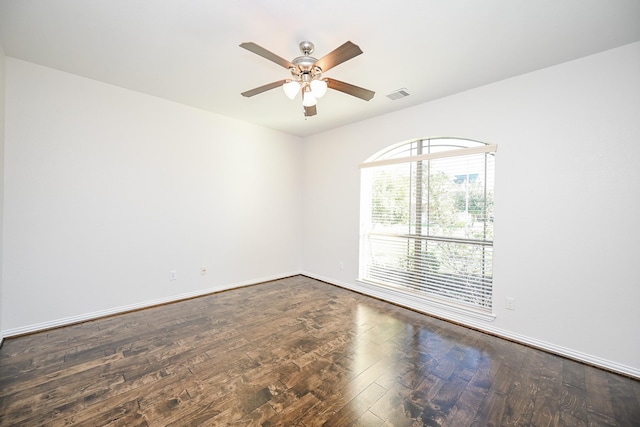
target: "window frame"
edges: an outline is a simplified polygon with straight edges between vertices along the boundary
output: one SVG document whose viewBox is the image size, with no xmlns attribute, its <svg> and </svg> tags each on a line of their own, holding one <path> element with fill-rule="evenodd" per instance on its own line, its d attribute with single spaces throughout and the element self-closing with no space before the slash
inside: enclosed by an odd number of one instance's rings
<svg viewBox="0 0 640 427">
<path fill-rule="evenodd" d="M 481 245 L 484 258 L 485 247 L 490 248 L 490 265 L 489 295 L 479 298 L 480 304 L 463 301 L 464 295 L 458 298 L 451 297 L 456 293 L 451 289 L 447 289 L 439 294 L 433 291 L 433 286 L 427 284 L 430 273 L 422 273 L 424 281 L 418 288 L 408 282 L 403 285 L 377 280 L 367 272 L 367 258 L 369 254 L 366 248 L 370 238 L 377 233 L 366 230 L 367 216 L 371 217 L 372 187 L 366 188 L 367 183 L 363 173 L 367 169 L 405 163 L 412 165 L 427 165 L 427 171 L 432 160 L 475 155 L 494 156 L 498 146 L 467 138 L 449 137 L 429 137 L 410 140 L 389 146 L 379 151 L 359 166 L 362 170 L 361 195 L 361 209 L 359 282 L 419 297 L 442 306 L 451 308 L 464 313 L 476 313 L 482 316 L 492 315 L 493 305 L 493 237 L 486 239 L 486 229 L 483 239 L 473 239 L 425 234 L 422 231 L 422 219 L 416 215 L 417 219 L 414 232 L 400 233 L 395 236 L 390 233 L 380 233 L 388 238 L 394 237 L 405 240 L 408 248 L 411 239 L 427 242 L 444 242 L 441 244 L 466 245 Z M 485 159 L 483 182 L 485 187 L 483 203 L 486 211 L 487 199 L 487 163 Z M 422 198 L 430 196 L 428 190 L 416 192 L 416 205 L 422 205 Z M 491 195 L 493 198 L 495 162 L 491 161 Z M 427 250 L 417 250 L 413 252 L 426 260 L 432 254 Z M 413 186 L 418 187 L 411 177 L 409 187 Z M 486 291 L 486 285 L 480 288 L 481 293 Z M 470 173 L 463 178 L 469 182 Z M 482 280 L 487 280 L 483 270 Z M 411 258 L 407 253 L 407 264 Z M 412 209 L 409 216 L 416 214 Z"/>
</svg>

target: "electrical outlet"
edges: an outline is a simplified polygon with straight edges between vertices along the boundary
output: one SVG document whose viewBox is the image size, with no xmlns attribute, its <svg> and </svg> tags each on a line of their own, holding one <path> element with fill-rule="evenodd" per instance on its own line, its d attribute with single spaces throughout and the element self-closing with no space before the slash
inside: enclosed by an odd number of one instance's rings
<svg viewBox="0 0 640 427">
<path fill-rule="evenodd" d="M 506 297 L 505 300 L 505 308 L 509 310 L 515 310 L 515 304 L 516 302 L 515 298 L 511 297 Z"/>
<path fill-rule="evenodd" d="M 341 261 L 338 262 L 338 267 L 340 270 L 344 270 L 344 263 Z"/>
<path fill-rule="evenodd" d="M 201 270 L 201 275 L 206 275 L 207 273 L 207 268 L 206 266 L 202 266 L 200 272 Z"/>
<path fill-rule="evenodd" d="M 176 270 L 171 270 L 169 276 L 169 280 L 171 281 L 175 281 L 177 277 L 177 273 Z"/>
</svg>

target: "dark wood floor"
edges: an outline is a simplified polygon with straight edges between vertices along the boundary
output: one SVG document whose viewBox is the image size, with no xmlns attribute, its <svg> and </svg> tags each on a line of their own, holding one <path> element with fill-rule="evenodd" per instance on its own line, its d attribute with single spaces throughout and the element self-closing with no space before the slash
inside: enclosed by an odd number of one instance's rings
<svg viewBox="0 0 640 427">
<path fill-rule="evenodd" d="M 295 277 L 8 340 L 0 350 L 0 425 L 176 426 L 197 425 L 243 426 L 555 426 L 640 426 L 640 382 L 496 338 L 303 277 Z"/>
</svg>

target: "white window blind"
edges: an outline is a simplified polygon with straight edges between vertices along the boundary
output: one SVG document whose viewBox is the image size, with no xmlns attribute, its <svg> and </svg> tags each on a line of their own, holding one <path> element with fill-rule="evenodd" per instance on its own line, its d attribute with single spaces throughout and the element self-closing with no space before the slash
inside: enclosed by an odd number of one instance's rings
<svg viewBox="0 0 640 427">
<path fill-rule="evenodd" d="M 492 302 L 493 210 L 494 164 L 496 146 L 463 139 L 440 138 L 414 141 L 394 147 L 371 161 L 361 165 L 362 173 L 361 210 L 362 214 L 360 280 L 375 284 L 397 288 L 449 303 L 490 311 Z"/>
</svg>

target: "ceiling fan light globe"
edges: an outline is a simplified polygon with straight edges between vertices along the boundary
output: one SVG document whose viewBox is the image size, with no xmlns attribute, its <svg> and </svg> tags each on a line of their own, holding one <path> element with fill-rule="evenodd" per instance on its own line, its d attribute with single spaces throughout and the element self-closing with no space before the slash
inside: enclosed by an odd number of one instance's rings
<svg viewBox="0 0 640 427">
<path fill-rule="evenodd" d="M 302 101 L 303 106 L 308 107 L 315 106 L 317 102 L 317 100 L 315 96 L 309 91 L 305 91 L 304 93 L 303 91 L 303 103 Z"/>
<path fill-rule="evenodd" d="M 293 100 L 296 96 L 300 89 L 300 86 L 298 82 L 292 80 L 283 84 L 283 89 L 285 93 L 288 98 Z"/>
<path fill-rule="evenodd" d="M 325 95 L 325 94 L 327 90 L 327 82 L 323 80 L 314 80 L 310 83 L 310 87 L 314 97 L 316 98 L 320 98 Z"/>
</svg>

